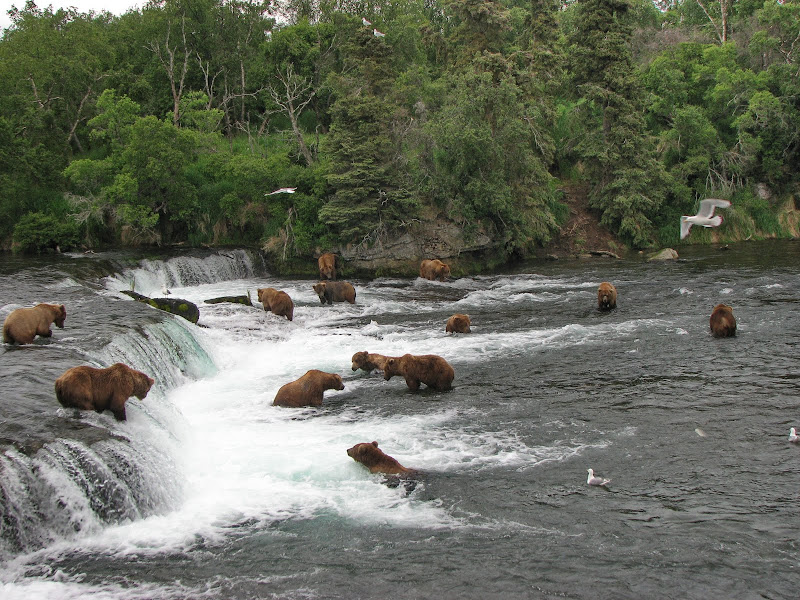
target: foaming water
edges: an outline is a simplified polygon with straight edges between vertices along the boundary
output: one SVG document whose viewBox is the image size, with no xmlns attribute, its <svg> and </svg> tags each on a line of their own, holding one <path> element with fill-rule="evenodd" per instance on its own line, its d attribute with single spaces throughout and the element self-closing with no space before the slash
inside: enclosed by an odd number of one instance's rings
<svg viewBox="0 0 800 600">
<path fill-rule="evenodd" d="M 227 271 L 216 281 L 203 261 L 200 276 L 173 273 L 172 259 L 136 267 L 137 292 L 169 284 L 172 295 L 195 302 L 201 310 L 198 326 L 172 317 L 123 329 L 85 354 L 93 363 L 128 362 L 156 377 L 157 384 L 145 400 L 129 400 L 129 421 L 118 425 L 107 415 L 83 414 L 81 420 L 109 430 L 111 438 L 90 444 L 60 439 L 30 456 L 10 450 L 0 456 L 6 497 L 22 498 L 28 472 L 42 472 L 63 512 L 38 550 L 33 539 L 0 567 L 0 594 L 5 598 L 366 598 L 459 597 L 585 597 L 584 579 L 601 582 L 600 597 L 661 597 L 667 579 L 674 597 L 703 598 L 713 589 L 726 597 L 773 596 L 798 583 L 793 573 L 796 457 L 786 440 L 794 398 L 791 351 L 798 331 L 791 317 L 800 280 L 796 267 L 736 269 L 735 264 L 696 261 L 660 266 L 620 262 L 549 265 L 547 271 L 464 278 L 445 283 L 411 279 L 355 280 L 357 304 L 321 305 L 308 280 L 276 278 L 263 271 Z M 455 367 L 454 390 L 409 392 L 403 379 L 351 371 L 351 355 L 362 350 L 390 355 L 439 353 Z M 313 368 L 342 375 L 346 389 L 326 392 L 322 408 L 288 409 L 271 406 L 278 388 Z M 348 446 L 372 441 L 416 473 L 406 481 L 371 474 L 345 454 Z M 732 304 L 740 324 L 737 338 L 716 341 L 708 333 L 708 312 L 718 300 Z M 269 286 L 287 291 L 295 303 L 294 322 L 262 310 L 254 290 Z M 153 310 L 121 296 L 128 274 L 108 278 L 99 294 L 117 314 L 121 305 L 149 315 Z M 596 310 L 596 286 L 607 279 L 620 291 L 619 309 L 603 314 Z M 454 311 L 471 314 L 473 334 L 446 334 L 443 323 Z M 57 331 L 57 345 L 32 348 L 59 352 L 86 338 Z M 608 489 L 587 488 L 586 468 L 613 479 Z M 254 305 L 204 303 L 207 298 L 249 294 Z M 22 503 L 13 505 L 14 518 L 24 522 L 36 512 Z M 96 473 L 81 487 L 63 473 Z M 62 421 L 76 418 L 71 413 L 52 407 Z M 747 592 L 726 583 L 735 576 Z"/>
</svg>

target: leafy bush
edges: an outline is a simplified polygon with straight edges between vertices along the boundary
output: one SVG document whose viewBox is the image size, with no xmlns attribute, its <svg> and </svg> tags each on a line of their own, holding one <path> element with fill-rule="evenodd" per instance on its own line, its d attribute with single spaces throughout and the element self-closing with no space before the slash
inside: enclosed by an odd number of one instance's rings
<svg viewBox="0 0 800 600">
<path fill-rule="evenodd" d="M 77 246 L 79 238 L 78 226 L 74 221 L 59 219 L 54 216 L 38 213 L 29 213 L 22 217 L 14 229 L 12 248 L 14 252 L 25 253 L 41 253 L 48 250 L 59 250 L 63 251 L 72 249 Z"/>
</svg>

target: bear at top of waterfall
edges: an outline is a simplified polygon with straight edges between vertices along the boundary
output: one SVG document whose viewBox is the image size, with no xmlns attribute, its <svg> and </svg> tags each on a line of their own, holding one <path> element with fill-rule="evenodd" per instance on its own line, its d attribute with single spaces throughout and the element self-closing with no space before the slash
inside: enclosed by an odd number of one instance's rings
<svg viewBox="0 0 800 600">
<path fill-rule="evenodd" d="M 257 288 L 258 300 L 262 303 L 264 310 L 272 313 L 278 316 L 285 316 L 289 321 L 293 321 L 293 311 L 294 307 L 293 302 L 290 297 L 286 292 L 277 290 L 273 288 Z"/>
<path fill-rule="evenodd" d="M 319 276 L 320 280 L 336 280 L 337 276 L 338 255 L 331 253 L 323 253 L 318 259 Z"/>
<path fill-rule="evenodd" d="M 146 397 L 155 381 L 149 376 L 122 363 L 116 363 L 108 368 L 98 368 L 87 366 L 80 366 L 67 369 L 55 382 L 55 392 L 58 400 L 64 407 L 85 410 L 93 410 L 101 414 L 104 410 L 111 410 L 117 420 L 126 421 L 125 404 L 128 398 L 132 396 L 142 399 Z"/>
<path fill-rule="evenodd" d="M 469 316 L 465 314 L 455 314 L 450 317 L 446 323 L 446 333 L 471 333 L 471 321 Z"/>
<path fill-rule="evenodd" d="M 355 353 L 352 357 L 352 370 L 355 371 L 359 369 L 369 372 L 376 370 L 383 371 L 385 367 L 385 363 L 390 357 L 379 354 L 369 353 L 366 351 L 361 351 Z"/>
<path fill-rule="evenodd" d="M 9 314 L 4 321 L 3 328 L 3 342 L 8 343 L 31 344 L 37 335 L 41 337 L 52 337 L 50 326 L 53 322 L 58 328 L 63 328 L 66 317 L 66 310 L 63 304 L 59 305 L 40 303 L 33 307 L 16 309 Z"/>
<path fill-rule="evenodd" d="M 344 386 L 341 376 L 337 374 L 329 373 L 314 369 L 308 371 L 301 377 L 294 381 L 283 385 L 278 391 L 273 402 L 273 406 L 292 407 L 318 406 L 322 404 L 324 391 L 331 389 L 338 390 L 343 390 Z"/>
<path fill-rule="evenodd" d="M 450 266 L 438 259 L 426 259 L 421 262 L 420 269 L 420 277 L 429 280 L 447 281 L 451 275 Z"/>
<path fill-rule="evenodd" d="M 709 322 L 711 332 L 714 337 L 732 337 L 736 335 L 737 323 L 732 311 L 732 307 L 721 303 L 716 305 L 712 311 Z"/>
<path fill-rule="evenodd" d="M 601 283 L 598 288 L 598 310 L 608 310 L 616 308 L 617 300 L 617 291 L 614 285 L 607 281 Z"/>
<path fill-rule="evenodd" d="M 419 390 L 420 382 L 439 391 L 449 391 L 455 374 L 451 365 L 443 358 L 437 355 L 416 355 L 406 354 L 400 357 L 391 357 L 386 361 L 384 369 L 384 379 L 389 380 L 394 376 L 400 376 L 404 377 L 408 387 L 413 391 Z"/>
<path fill-rule="evenodd" d="M 357 462 L 368 468 L 371 473 L 397 474 L 412 473 L 413 469 L 407 468 L 400 464 L 397 460 L 383 452 L 378 446 L 377 440 L 370 443 L 360 443 L 353 446 L 347 450 L 347 454 Z"/>
<path fill-rule="evenodd" d="M 321 281 L 311 287 L 317 294 L 322 304 L 331 304 L 334 302 L 348 302 L 354 305 L 356 297 L 356 292 L 354 286 L 348 282 L 342 281 Z"/>
</svg>

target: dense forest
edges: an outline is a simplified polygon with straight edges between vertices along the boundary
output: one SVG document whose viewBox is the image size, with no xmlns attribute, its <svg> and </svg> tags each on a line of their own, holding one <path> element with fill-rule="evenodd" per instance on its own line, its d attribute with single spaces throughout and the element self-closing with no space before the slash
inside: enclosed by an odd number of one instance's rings
<svg viewBox="0 0 800 600">
<path fill-rule="evenodd" d="M 549 241 L 566 222 L 565 190 L 581 188 L 596 218 L 630 249 L 677 243 L 679 215 L 694 213 L 700 198 L 711 196 L 733 200 L 724 225 L 741 238 L 792 234 L 785 215 L 793 211 L 800 178 L 800 3 L 796 0 L 679 0 L 661 5 L 648 0 L 287 0 L 156 0 L 120 16 L 38 7 L 31 1 L 8 12 L 12 22 L 0 42 L 0 246 L 20 252 L 127 245 L 250 245 L 268 248 L 283 257 L 310 256 L 322 249 L 370 245 L 401 233 L 412 224 L 445 217 L 468 237 L 480 234 L 495 239 L 505 258 L 524 256 Z M 282 187 L 296 188 L 295 193 L 268 193 Z"/>
</svg>

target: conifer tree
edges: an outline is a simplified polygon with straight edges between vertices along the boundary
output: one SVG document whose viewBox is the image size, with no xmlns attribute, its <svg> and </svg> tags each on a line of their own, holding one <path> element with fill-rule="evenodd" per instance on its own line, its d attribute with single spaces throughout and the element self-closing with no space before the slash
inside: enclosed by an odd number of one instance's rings
<svg viewBox="0 0 800 600">
<path fill-rule="evenodd" d="M 655 157 L 655 150 L 646 133 L 641 89 L 633 66 L 630 45 L 632 26 L 628 13 L 631 6 L 628 0 L 580 0 L 572 50 L 572 73 L 580 93 L 594 113 L 595 127 L 587 132 L 579 150 L 586 163 L 588 178 L 592 186 L 590 197 L 591 205 L 601 211 L 601 222 L 608 226 L 624 240 L 636 247 L 650 246 L 653 234 L 651 221 L 659 206 L 666 187 L 666 173 Z"/>
</svg>

